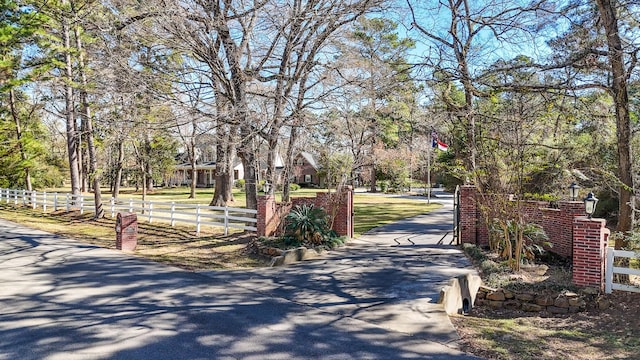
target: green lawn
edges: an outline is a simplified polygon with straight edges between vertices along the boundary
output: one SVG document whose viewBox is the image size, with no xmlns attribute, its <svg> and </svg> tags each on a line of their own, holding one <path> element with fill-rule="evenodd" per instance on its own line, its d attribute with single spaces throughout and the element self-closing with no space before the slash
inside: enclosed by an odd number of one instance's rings
<svg viewBox="0 0 640 360">
<path fill-rule="evenodd" d="M 414 216 L 428 212 L 442 207 L 441 204 L 434 203 L 428 204 L 424 201 L 418 198 L 414 199 L 399 198 L 367 194 L 361 194 L 357 193 L 354 198 L 354 211 L 355 215 L 354 224 L 354 232 L 356 237 L 373 228 L 405 218 Z"/>
</svg>

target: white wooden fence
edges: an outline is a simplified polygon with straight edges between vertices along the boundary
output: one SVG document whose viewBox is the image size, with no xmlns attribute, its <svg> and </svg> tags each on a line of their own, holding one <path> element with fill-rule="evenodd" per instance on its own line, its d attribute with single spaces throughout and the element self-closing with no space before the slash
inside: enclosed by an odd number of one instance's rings
<svg viewBox="0 0 640 360">
<path fill-rule="evenodd" d="M 252 231 L 256 231 L 257 211 L 243 208 L 221 207 L 208 206 L 196 204 L 184 204 L 172 202 L 158 202 L 129 199 L 125 201 L 111 199 L 103 204 L 106 213 L 113 218 L 117 212 L 125 211 L 137 213 L 139 219 L 145 219 L 150 223 L 157 220 L 168 222 L 172 227 L 177 223 L 195 224 L 196 233 L 200 234 L 201 226 L 223 227 L 226 236 L 230 228 Z M 93 212 L 95 208 L 93 195 L 78 195 L 41 192 L 21 190 L 5 189 L 0 188 L 0 203 L 29 206 L 35 209 L 42 208 L 44 213 L 48 210 L 55 211 L 62 209 L 69 211 L 73 209 L 78 209 L 82 215 L 86 211 Z"/>
<path fill-rule="evenodd" d="M 629 259 L 635 258 L 640 259 L 640 253 L 631 251 L 616 250 L 611 247 L 607 247 L 606 252 L 605 286 L 605 292 L 609 294 L 614 290 L 621 290 L 635 292 L 640 292 L 640 287 L 631 285 L 615 283 L 613 282 L 614 274 L 624 274 L 640 276 L 640 269 L 635 269 L 623 267 L 618 267 L 614 266 L 614 258 L 616 257 L 631 258 Z"/>
</svg>

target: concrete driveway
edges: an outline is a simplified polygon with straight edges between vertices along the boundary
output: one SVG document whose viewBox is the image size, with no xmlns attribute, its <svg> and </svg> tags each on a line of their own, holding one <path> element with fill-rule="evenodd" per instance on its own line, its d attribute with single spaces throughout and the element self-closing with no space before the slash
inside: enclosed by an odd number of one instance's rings
<svg viewBox="0 0 640 360">
<path fill-rule="evenodd" d="M 451 277 L 470 271 L 469 263 L 454 249 L 436 244 L 444 234 L 440 226 L 451 210 L 448 206 L 441 211 L 378 229 L 321 259 L 285 267 L 239 271 L 188 272 L 110 250 L 95 247 L 0 220 L 0 359 L 363 359 L 476 359 L 457 350 L 457 335 L 441 306 L 435 304 L 440 287 Z"/>
</svg>

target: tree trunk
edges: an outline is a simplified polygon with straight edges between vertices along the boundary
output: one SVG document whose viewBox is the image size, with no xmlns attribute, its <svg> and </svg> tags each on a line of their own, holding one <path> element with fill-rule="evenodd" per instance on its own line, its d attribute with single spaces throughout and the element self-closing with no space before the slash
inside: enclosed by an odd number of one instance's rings
<svg viewBox="0 0 640 360">
<path fill-rule="evenodd" d="M 257 209 L 257 181 L 256 160 L 253 135 L 251 133 L 248 125 L 244 125 L 241 131 L 242 142 L 238 153 L 242 161 L 244 169 L 245 188 L 246 196 L 246 207 L 249 209 Z"/>
<path fill-rule="evenodd" d="M 371 181 L 370 192 L 374 193 L 377 192 L 376 170 L 375 165 L 371 165 L 370 170 Z"/>
<path fill-rule="evenodd" d="M 269 194 L 273 195 L 275 193 L 276 179 L 275 161 L 277 156 L 276 154 L 277 152 L 278 136 L 270 137 L 268 141 L 267 166 L 266 173 L 266 177 L 265 181 L 271 185 L 267 187 L 268 191 L 264 194 Z"/>
<path fill-rule="evenodd" d="M 226 24 L 228 20 L 226 20 L 218 7 L 216 16 L 224 25 L 219 27 L 219 34 L 227 59 L 231 76 L 232 88 L 233 97 L 232 95 L 233 106 L 235 110 L 235 119 L 240 126 L 240 147 L 237 152 L 242 161 L 244 169 L 245 188 L 246 198 L 246 208 L 257 210 L 257 184 L 255 137 L 253 126 L 248 116 L 248 109 L 246 93 L 245 89 L 246 85 L 246 76 L 241 67 L 240 57 L 241 55 L 230 33 L 229 27 Z"/>
<path fill-rule="evenodd" d="M 76 45 L 78 52 L 78 61 L 81 83 L 80 97 L 82 110 L 81 114 L 85 128 L 87 139 L 87 144 L 89 159 L 89 176 L 92 180 L 92 186 L 94 194 L 94 219 L 99 219 L 104 217 L 104 212 L 101 195 L 100 182 L 100 174 L 97 167 L 97 158 L 93 130 L 90 107 L 89 107 L 87 90 L 88 82 L 86 76 L 83 51 L 79 27 L 75 28 Z"/>
<path fill-rule="evenodd" d="M 621 183 L 619 193 L 619 216 L 616 230 L 623 232 L 630 231 L 632 226 L 632 209 L 630 205 L 633 187 L 631 150 L 630 143 L 631 135 L 629 105 L 627 86 L 627 73 L 624 66 L 624 57 L 614 5 L 610 0 L 596 0 L 600 15 L 607 37 L 609 58 L 613 80 L 611 86 L 611 90 L 615 106 L 618 146 L 618 175 Z M 618 249 L 627 244 L 625 239 L 621 239 L 614 245 Z"/>
<path fill-rule="evenodd" d="M 144 174 L 146 178 L 145 185 L 144 189 L 149 192 L 153 192 L 154 188 L 152 172 L 152 167 L 150 161 L 146 161 L 145 164 L 145 169 Z"/>
<path fill-rule="evenodd" d="M 294 151 L 295 145 L 297 141 L 298 131 L 298 127 L 294 125 L 291 130 L 290 134 L 289 143 L 287 149 L 284 171 L 283 172 L 283 189 L 282 202 L 290 202 L 290 191 L 291 175 L 293 167 Z"/>
<path fill-rule="evenodd" d="M 18 111 L 16 107 L 16 102 L 14 90 L 10 88 L 9 92 L 9 96 L 10 110 L 15 124 L 16 130 L 16 134 L 17 144 L 23 166 L 25 173 L 25 184 L 26 190 L 30 192 L 33 190 L 31 181 L 30 168 L 26 163 L 27 161 L 27 156 L 25 152 L 24 147 L 22 143 L 22 132 L 21 123 Z"/>
<path fill-rule="evenodd" d="M 117 145 L 118 147 L 118 155 L 115 172 L 114 181 L 113 191 L 112 196 L 114 199 L 118 199 L 120 188 L 120 184 L 122 180 L 123 165 L 124 157 L 124 141 L 120 138 Z"/>
<path fill-rule="evenodd" d="M 66 123 L 67 147 L 69 162 L 71 189 L 72 195 L 80 195 L 80 177 L 78 157 L 78 149 L 76 127 L 74 114 L 73 91 L 72 85 L 73 79 L 73 66 L 71 56 L 71 46 L 70 31 L 67 17 L 63 15 L 62 22 L 62 34 L 64 43 L 65 71 L 64 76 L 66 80 L 64 84 L 65 112 Z M 63 1 L 64 6 L 67 1 Z"/>
<path fill-rule="evenodd" d="M 189 142 L 189 148 L 188 150 L 189 154 L 191 177 L 190 192 L 189 199 L 193 199 L 196 197 L 197 177 L 197 163 L 196 165 L 197 160 L 195 154 L 195 140 L 192 136 Z"/>
<path fill-rule="evenodd" d="M 233 202 L 234 200 L 232 191 L 233 163 L 233 155 L 235 151 L 231 137 L 233 137 L 233 130 L 227 134 L 227 138 L 222 137 L 218 142 L 216 149 L 215 189 L 213 197 L 210 206 L 227 206 L 229 202 Z"/>
<path fill-rule="evenodd" d="M 147 167 L 146 166 L 144 163 L 142 166 L 143 171 L 142 172 L 142 202 L 144 202 L 146 201 L 147 193 L 147 173 L 143 170 Z"/>
<path fill-rule="evenodd" d="M 144 155 L 145 159 L 143 169 L 142 167 L 144 178 L 143 191 L 146 196 L 146 192 L 151 192 L 154 190 L 152 173 L 151 154 L 152 149 L 151 146 L 151 141 L 149 138 L 149 134 L 147 129 L 147 137 L 144 144 Z"/>
<path fill-rule="evenodd" d="M 191 163 L 191 170 L 190 168 L 191 173 L 190 194 L 188 198 L 190 199 L 194 199 L 196 195 L 197 179 L 198 175 L 197 166 L 194 160 Z"/>
</svg>

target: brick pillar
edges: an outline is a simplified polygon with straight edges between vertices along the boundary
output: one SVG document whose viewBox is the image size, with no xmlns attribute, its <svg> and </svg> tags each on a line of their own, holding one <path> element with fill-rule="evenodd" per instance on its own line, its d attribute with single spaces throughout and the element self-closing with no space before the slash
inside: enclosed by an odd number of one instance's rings
<svg viewBox="0 0 640 360">
<path fill-rule="evenodd" d="M 558 229 L 556 238 L 553 241 L 554 247 L 549 250 L 563 256 L 571 257 L 573 253 L 573 224 L 576 217 L 584 216 L 585 212 L 584 202 L 580 201 L 558 201 L 558 207 L 560 211 L 560 218 L 557 226 L 561 227 Z"/>
<path fill-rule="evenodd" d="M 273 220 L 276 213 L 276 204 L 274 195 L 266 195 L 262 196 L 258 196 L 257 211 L 257 236 L 270 236 L 275 229 L 271 229 L 268 225 L 273 223 Z"/>
<path fill-rule="evenodd" d="M 460 239 L 461 243 L 470 243 L 475 244 L 477 239 L 477 222 L 478 218 L 476 200 L 477 191 L 475 186 L 471 185 L 464 185 L 460 187 L 460 201 L 459 205 L 460 213 L 459 223 L 460 233 Z"/>
<path fill-rule="evenodd" d="M 595 287 L 602 289 L 604 282 L 604 273 L 606 238 L 606 220 L 602 219 L 589 219 L 586 217 L 576 217 L 573 222 L 573 272 L 572 277 L 574 285 Z"/>
<path fill-rule="evenodd" d="M 346 206 L 345 210 L 346 230 L 345 235 L 352 239 L 354 235 L 354 221 L 353 223 L 354 215 L 353 201 L 354 195 L 354 191 L 352 186 L 348 186 L 344 189 L 345 197 L 345 202 Z"/>
<path fill-rule="evenodd" d="M 338 235 L 353 238 L 353 189 L 351 186 L 347 186 L 339 193 L 334 194 L 338 197 L 335 205 L 338 206 L 335 219 L 334 220 L 333 229 Z"/>
</svg>

